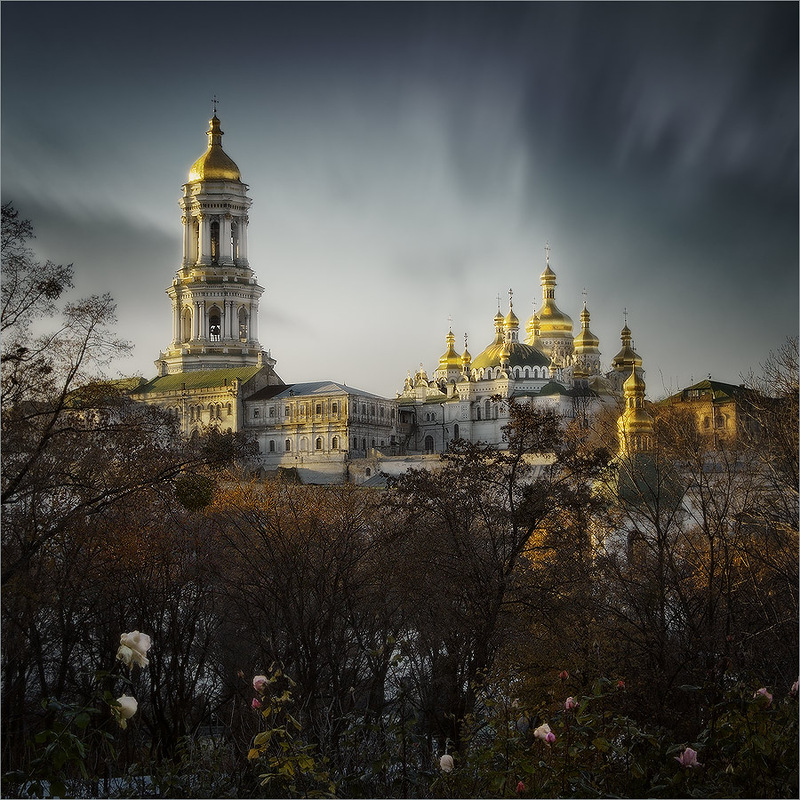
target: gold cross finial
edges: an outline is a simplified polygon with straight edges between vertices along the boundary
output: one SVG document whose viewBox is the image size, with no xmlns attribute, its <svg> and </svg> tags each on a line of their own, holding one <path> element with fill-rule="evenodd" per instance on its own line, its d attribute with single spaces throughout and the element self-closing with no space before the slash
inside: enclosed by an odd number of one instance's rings
<svg viewBox="0 0 800 800">
<path fill-rule="evenodd" d="M 464 336 L 465 350 L 468 349 L 468 335 L 465 331 Z"/>
<path fill-rule="evenodd" d="M 217 112 L 218 100 L 216 94 L 214 94 L 212 98 L 213 115 L 214 114 L 215 116 Z"/>
<path fill-rule="evenodd" d="M 546 242 L 545 248 L 546 254 L 546 262 L 549 267 L 550 255 L 550 251 L 551 249 L 549 244 L 549 240 L 547 241 Z"/>
<path fill-rule="evenodd" d="M 497 295 L 497 307 L 499 313 L 501 309 L 501 296 L 499 292 Z"/>
<path fill-rule="evenodd" d="M 453 320 L 452 315 L 450 315 L 448 316 L 449 328 L 452 329 L 452 322 Z"/>
<path fill-rule="evenodd" d="M 627 308 L 625 307 L 623 311 L 624 317 L 624 323 L 626 327 L 627 325 Z"/>
<path fill-rule="evenodd" d="M 509 304 L 510 310 L 513 306 L 513 289 L 509 288 L 508 292 L 509 296 Z"/>
</svg>

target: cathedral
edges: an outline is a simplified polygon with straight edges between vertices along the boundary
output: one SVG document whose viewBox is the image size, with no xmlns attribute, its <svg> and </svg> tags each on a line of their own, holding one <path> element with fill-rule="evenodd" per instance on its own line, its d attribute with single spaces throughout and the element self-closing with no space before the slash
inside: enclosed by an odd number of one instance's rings
<svg viewBox="0 0 800 800">
<path fill-rule="evenodd" d="M 172 306 L 171 340 L 155 361 L 157 376 L 140 384 L 131 395 L 139 401 L 161 407 L 175 418 L 183 435 L 190 437 L 212 425 L 223 431 L 246 431 L 258 444 L 257 471 L 295 470 L 300 480 L 317 483 L 374 481 L 382 474 L 398 474 L 411 466 L 434 464 L 455 438 L 502 446 L 510 399 L 554 410 L 564 418 L 586 424 L 601 407 L 614 404 L 636 384 L 636 397 L 644 391 L 642 361 L 632 348 L 632 333 L 625 324 L 621 333 L 622 346 L 605 374 L 601 368 L 600 342 L 590 329 L 590 313 L 584 301 L 577 333 L 571 317 L 556 305 L 556 275 L 551 267 L 549 244 L 541 277 L 542 304 L 521 329 L 510 290 L 506 315 L 499 308 L 493 319 L 494 337 L 474 359 L 466 346 L 458 354 L 452 329 L 445 336 L 445 350 L 429 378 L 423 363 L 392 400 L 330 380 L 298 384 L 285 383 L 275 371 L 276 361 L 259 343 L 258 306 L 264 290 L 249 263 L 247 241 L 251 202 L 238 166 L 223 149 L 221 123 L 215 112 L 209 124 L 207 150 L 192 164 L 180 198 L 183 252 L 181 263 L 166 291 Z"/>
</svg>

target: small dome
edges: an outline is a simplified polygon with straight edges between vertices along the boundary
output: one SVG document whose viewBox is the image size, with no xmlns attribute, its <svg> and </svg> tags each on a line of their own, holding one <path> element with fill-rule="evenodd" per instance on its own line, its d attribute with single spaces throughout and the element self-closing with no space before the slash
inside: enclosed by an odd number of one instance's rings
<svg viewBox="0 0 800 800">
<path fill-rule="evenodd" d="M 623 388 L 626 396 L 631 395 L 644 394 L 646 388 L 645 383 L 638 369 L 635 366 L 632 370 L 631 375 L 624 381 Z"/>
<path fill-rule="evenodd" d="M 461 367 L 461 359 L 455 350 L 454 346 L 455 338 L 451 329 L 446 336 L 447 351 L 439 358 L 439 369 L 446 370 L 449 368 L 460 369 Z"/>
<path fill-rule="evenodd" d="M 221 141 L 223 133 L 220 127 L 220 121 L 215 115 L 210 121 L 210 127 L 207 132 L 209 139 L 208 149 L 192 166 L 189 173 L 189 182 L 217 180 L 240 181 L 241 177 L 239 169 L 233 160 L 222 150 Z"/>
</svg>

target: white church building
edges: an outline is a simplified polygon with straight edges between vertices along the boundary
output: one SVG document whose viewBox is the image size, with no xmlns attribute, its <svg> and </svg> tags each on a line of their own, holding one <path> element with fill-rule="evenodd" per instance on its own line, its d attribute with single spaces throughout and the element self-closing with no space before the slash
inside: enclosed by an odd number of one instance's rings
<svg viewBox="0 0 800 800">
<path fill-rule="evenodd" d="M 589 329 L 590 317 L 585 302 L 580 317 L 580 330 L 575 334 L 572 319 L 558 308 L 555 299 L 556 276 L 551 268 L 549 245 L 541 278 L 542 305 L 521 331 L 510 290 L 507 314 L 498 310 L 493 320 L 494 337 L 474 360 L 466 347 L 458 355 L 452 330 L 445 335 L 445 349 L 429 379 L 422 363 L 394 399 L 385 398 L 333 381 L 287 384 L 275 373 L 276 360 L 259 342 L 259 302 L 264 290 L 249 262 L 247 242 L 251 199 L 238 167 L 222 148 L 222 126 L 215 112 L 209 124 L 207 149 L 191 168 L 180 199 L 183 257 L 167 291 L 172 310 L 171 339 L 155 361 L 157 375 L 132 391 L 134 399 L 163 408 L 176 419 L 187 438 L 210 426 L 248 433 L 258 444 L 258 458 L 253 467 L 267 473 L 291 468 L 302 481 L 319 483 L 368 481 L 383 473 L 397 474 L 414 465 L 435 463 L 454 438 L 502 446 L 510 399 L 555 410 L 566 419 L 587 420 L 601 406 L 616 402 L 633 365 L 641 371 L 641 360 L 632 349 L 630 329 L 622 328 L 622 347 L 605 375 L 601 371 L 599 341 Z"/>
</svg>

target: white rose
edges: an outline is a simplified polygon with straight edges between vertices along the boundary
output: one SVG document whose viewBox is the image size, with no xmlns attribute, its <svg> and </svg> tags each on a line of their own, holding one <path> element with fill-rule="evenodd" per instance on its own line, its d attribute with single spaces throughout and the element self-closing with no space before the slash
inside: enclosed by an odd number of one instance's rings
<svg viewBox="0 0 800 800">
<path fill-rule="evenodd" d="M 137 700 L 133 697 L 124 694 L 116 700 L 118 705 L 114 706 L 112 710 L 121 728 L 125 729 L 127 726 L 127 720 L 131 718 L 138 710 L 138 705 Z"/>
<path fill-rule="evenodd" d="M 149 661 L 146 655 L 151 645 L 151 638 L 146 634 L 141 633 L 137 630 L 130 633 L 123 633 L 120 638 L 120 646 L 118 650 L 116 658 L 122 661 L 127 666 L 137 665 L 142 668 L 148 666 Z"/>
<path fill-rule="evenodd" d="M 549 733 L 551 733 L 551 729 L 546 722 L 535 729 L 533 733 L 535 737 L 544 740 L 546 740 Z"/>
<path fill-rule="evenodd" d="M 443 754 L 440 759 L 440 767 L 443 772 L 449 773 L 453 770 L 454 766 L 454 761 L 452 756 L 448 754 Z"/>
</svg>

